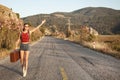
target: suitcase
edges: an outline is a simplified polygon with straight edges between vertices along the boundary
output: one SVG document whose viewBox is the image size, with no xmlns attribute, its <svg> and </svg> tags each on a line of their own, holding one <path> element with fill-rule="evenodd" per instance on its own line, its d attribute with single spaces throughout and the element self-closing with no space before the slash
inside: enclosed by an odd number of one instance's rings
<svg viewBox="0 0 120 80">
<path fill-rule="evenodd" d="M 10 52 L 10 62 L 15 62 L 19 60 L 20 58 L 20 50 L 18 49 L 16 50 L 14 50 Z"/>
</svg>

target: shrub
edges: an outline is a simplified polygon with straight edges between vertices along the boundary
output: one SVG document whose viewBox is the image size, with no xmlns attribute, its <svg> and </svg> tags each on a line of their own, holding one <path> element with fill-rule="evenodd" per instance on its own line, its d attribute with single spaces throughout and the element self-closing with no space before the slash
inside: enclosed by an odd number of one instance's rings
<svg viewBox="0 0 120 80">
<path fill-rule="evenodd" d="M 113 50 L 120 51 L 120 41 L 115 41 L 110 44 L 110 45 Z"/>
<path fill-rule="evenodd" d="M 42 32 L 41 32 L 38 30 L 34 32 L 31 34 L 31 41 L 35 41 L 39 39 L 41 39 L 39 38 L 43 36 Z"/>
<path fill-rule="evenodd" d="M 0 38 L 1 36 L 0 41 L 0 48 L 9 49 L 10 49 L 14 48 L 16 40 L 17 40 L 18 36 L 18 31 L 17 30 L 15 31 L 16 30 L 11 30 L 4 27 L 5 28 L 0 29 Z"/>
<path fill-rule="evenodd" d="M 96 37 L 95 35 L 90 34 L 87 39 L 87 41 L 91 42 L 95 41 Z"/>
<path fill-rule="evenodd" d="M 40 30 L 44 35 L 45 33 L 45 28 L 41 27 L 40 26 Z"/>
</svg>

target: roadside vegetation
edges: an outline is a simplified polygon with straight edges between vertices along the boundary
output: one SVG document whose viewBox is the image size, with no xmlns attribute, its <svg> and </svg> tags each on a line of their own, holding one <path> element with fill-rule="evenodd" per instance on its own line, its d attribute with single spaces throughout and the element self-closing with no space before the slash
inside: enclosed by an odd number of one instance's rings
<svg viewBox="0 0 120 80">
<path fill-rule="evenodd" d="M 58 38 L 62 38 L 62 39 L 71 41 L 75 43 L 79 44 L 94 50 L 101 52 L 105 54 L 107 54 L 120 59 L 120 35 L 100 35 L 98 34 L 96 35 L 97 32 L 94 31 L 94 29 L 92 33 L 89 32 L 92 32 L 88 30 L 90 30 L 89 27 L 84 27 L 86 26 L 82 27 L 78 30 L 71 30 L 69 27 L 66 32 L 67 33 L 63 33 L 63 34 L 59 32 L 59 34 L 55 35 L 54 36 Z"/>
<path fill-rule="evenodd" d="M 91 49 L 101 52 L 105 54 L 107 54 L 120 59 L 120 35 L 100 35 L 96 36 L 89 34 L 90 35 L 86 37 L 85 35 L 81 37 L 80 35 L 76 36 L 72 37 L 74 36 L 69 37 L 68 40 L 69 40 L 82 45 Z"/>
</svg>

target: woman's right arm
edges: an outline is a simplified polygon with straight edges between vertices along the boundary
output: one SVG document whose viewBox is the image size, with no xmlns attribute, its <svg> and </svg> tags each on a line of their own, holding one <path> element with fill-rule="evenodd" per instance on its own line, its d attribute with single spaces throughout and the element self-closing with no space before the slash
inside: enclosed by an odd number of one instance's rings
<svg viewBox="0 0 120 80">
<path fill-rule="evenodd" d="M 15 49 L 18 49 L 18 46 L 20 42 L 20 34 L 18 39 L 19 40 L 17 40 L 15 45 Z"/>
</svg>

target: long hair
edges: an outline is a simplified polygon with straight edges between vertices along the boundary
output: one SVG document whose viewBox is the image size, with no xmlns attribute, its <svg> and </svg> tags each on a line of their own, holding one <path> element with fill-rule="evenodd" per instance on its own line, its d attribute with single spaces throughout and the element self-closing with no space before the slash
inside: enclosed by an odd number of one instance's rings
<svg viewBox="0 0 120 80">
<path fill-rule="evenodd" d="M 25 31 L 25 27 L 27 27 L 25 25 L 31 26 L 27 23 L 24 23 L 23 31 Z M 29 29 L 28 32 L 29 34 Z"/>
<path fill-rule="evenodd" d="M 25 27 L 23 27 L 23 31 L 25 31 Z"/>
</svg>

